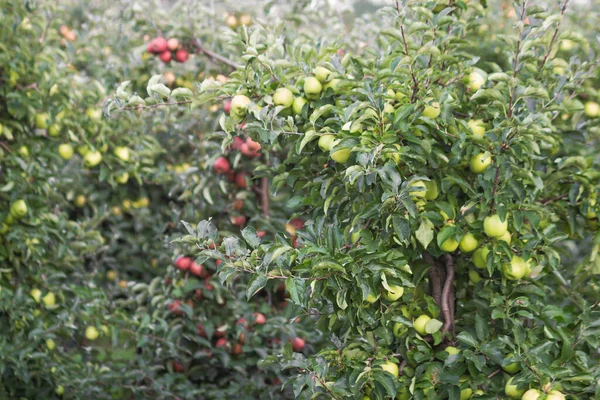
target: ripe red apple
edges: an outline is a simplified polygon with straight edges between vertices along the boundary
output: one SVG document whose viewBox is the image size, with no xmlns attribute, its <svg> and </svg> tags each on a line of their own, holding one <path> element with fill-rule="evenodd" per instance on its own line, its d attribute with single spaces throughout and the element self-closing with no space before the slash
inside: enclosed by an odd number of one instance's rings
<svg viewBox="0 0 600 400">
<path fill-rule="evenodd" d="M 228 160 L 224 157 L 220 157 L 215 161 L 214 165 L 214 169 L 216 173 L 220 174 L 224 174 L 228 173 L 231 169 L 231 166 Z"/>
<path fill-rule="evenodd" d="M 295 219 L 290 220 L 290 224 L 297 230 L 302 229 L 304 225 L 304 221 L 302 219 L 298 218 L 293 218 Z"/>
<path fill-rule="evenodd" d="M 299 352 L 304 348 L 305 344 L 305 340 L 301 338 L 295 337 L 297 338 L 291 339 L 290 338 L 290 342 L 294 351 Z"/>
<path fill-rule="evenodd" d="M 180 63 L 184 63 L 188 61 L 189 57 L 189 53 L 185 50 L 184 49 L 180 49 L 179 51 L 178 49 L 175 55 L 175 60 Z"/>
<path fill-rule="evenodd" d="M 237 173 L 235 177 L 235 182 L 238 187 L 242 189 L 246 189 L 248 186 L 248 185 L 245 174 L 243 173 Z"/>
<path fill-rule="evenodd" d="M 231 105 L 231 100 L 225 100 L 224 103 L 224 109 L 225 113 L 229 114 L 230 113 Z"/>
<path fill-rule="evenodd" d="M 231 352 L 233 356 L 234 355 L 238 355 L 242 354 L 243 350 L 242 344 L 238 343 L 235 343 L 233 347 Z"/>
<path fill-rule="evenodd" d="M 189 269 L 191 265 L 193 260 L 188 257 L 180 256 L 175 260 L 174 265 L 175 267 L 183 271 L 185 271 Z"/>
<path fill-rule="evenodd" d="M 154 39 L 148 44 L 148 52 L 155 54 L 163 53 L 163 52 L 167 51 L 168 47 L 167 41 L 163 38 L 159 37 Z"/>
<path fill-rule="evenodd" d="M 160 53 L 159 57 L 164 63 L 168 63 L 171 61 L 172 57 L 172 55 L 170 51 L 165 51 L 161 53 Z"/>
<path fill-rule="evenodd" d="M 253 313 L 254 318 L 254 323 L 258 325 L 264 325 L 266 322 L 266 317 L 261 313 Z"/>
<path fill-rule="evenodd" d="M 258 231 L 256 232 L 258 237 L 261 238 L 265 237 L 267 233 L 266 231 Z"/>
<path fill-rule="evenodd" d="M 226 338 L 222 337 L 216 341 L 216 347 L 229 347 L 228 344 L 228 343 Z"/>
<path fill-rule="evenodd" d="M 184 372 L 185 370 L 184 366 L 180 363 L 178 361 L 174 361 L 173 364 L 173 370 L 176 372 Z"/>
<path fill-rule="evenodd" d="M 246 139 L 246 143 L 248 147 L 248 149 L 252 152 L 256 152 L 261 149 L 261 147 L 260 143 L 254 141 L 250 138 L 249 137 Z"/>
<path fill-rule="evenodd" d="M 230 216 L 230 220 L 231 224 L 236 225 L 234 226 L 242 227 L 246 224 L 246 220 L 247 220 L 246 216 L 241 215 L 239 216 Z"/>
<path fill-rule="evenodd" d="M 202 324 L 198 324 L 197 327 L 197 332 L 199 336 L 206 338 L 207 336 L 204 326 Z"/>
<path fill-rule="evenodd" d="M 202 300 L 203 298 L 202 290 L 200 289 L 196 289 L 194 292 L 194 298 L 198 301 Z"/>
<path fill-rule="evenodd" d="M 235 210 L 240 210 L 242 209 L 244 204 L 242 199 L 237 199 L 233 202 L 232 207 Z M 236 178 L 237 180 L 237 175 Z"/>
<path fill-rule="evenodd" d="M 246 329 L 247 327 L 247 322 L 245 318 L 243 317 L 242 317 L 237 320 L 236 324 L 241 325 L 243 325 Z"/>
<path fill-rule="evenodd" d="M 183 315 L 183 311 L 181 309 L 181 303 L 179 300 L 175 300 L 169 304 L 168 307 L 171 312 L 176 315 Z"/>
<path fill-rule="evenodd" d="M 204 273 L 204 269 L 202 264 L 198 264 L 194 261 L 192 261 L 189 267 L 190 273 L 196 276 L 201 277 Z"/>
<path fill-rule="evenodd" d="M 214 289 L 214 285 L 211 284 L 209 280 L 211 278 L 209 277 L 205 279 L 204 285 L 205 289 L 209 291 L 213 291 Z"/>
<path fill-rule="evenodd" d="M 216 260 L 216 267 L 218 268 L 222 262 L 222 260 Z"/>
<path fill-rule="evenodd" d="M 176 51 L 179 46 L 179 42 L 177 38 L 170 38 L 167 42 L 167 48 L 172 51 Z"/>
</svg>

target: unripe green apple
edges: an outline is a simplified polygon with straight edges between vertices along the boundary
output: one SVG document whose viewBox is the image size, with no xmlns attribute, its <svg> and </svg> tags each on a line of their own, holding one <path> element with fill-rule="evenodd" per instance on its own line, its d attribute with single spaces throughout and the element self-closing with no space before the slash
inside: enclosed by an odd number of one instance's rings
<svg viewBox="0 0 600 400">
<path fill-rule="evenodd" d="M 380 366 L 385 371 L 389 372 L 390 373 L 396 378 L 398 377 L 399 370 L 398 365 L 390 361 L 388 361 Z"/>
<path fill-rule="evenodd" d="M 53 124 L 49 126 L 48 131 L 48 135 L 52 137 L 56 137 L 60 136 L 60 128 L 57 124 Z"/>
<path fill-rule="evenodd" d="M 397 393 L 396 400 L 410 400 L 411 398 L 410 392 L 409 391 L 407 387 L 406 386 L 402 388 L 401 388 L 399 392 Z M 405 368 L 404 371 L 405 371 L 409 368 Z"/>
<path fill-rule="evenodd" d="M 422 314 L 424 315 L 421 315 L 413 321 L 413 325 L 416 331 L 422 336 L 427 335 L 426 328 L 427 323 L 432 319 L 428 316 L 429 315 Z"/>
<path fill-rule="evenodd" d="M 14 201 L 10 206 L 9 214 L 14 220 L 18 220 L 22 218 L 27 214 L 28 210 L 28 209 L 27 205 L 23 199 L 21 199 Z"/>
<path fill-rule="evenodd" d="M 77 148 L 77 152 L 83 157 L 90 151 L 89 147 L 86 145 L 82 145 Z"/>
<path fill-rule="evenodd" d="M 326 134 L 321 136 L 318 141 L 318 145 L 322 151 L 330 151 L 333 146 L 333 144 L 335 140 L 335 136 L 330 134 Z"/>
<path fill-rule="evenodd" d="M 51 292 L 49 292 L 42 298 L 42 302 L 43 302 L 45 306 L 50 308 L 56 305 L 56 299 L 55 295 Z"/>
<path fill-rule="evenodd" d="M 308 102 L 306 98 L 302 97 L 296 97 L 293 102 L 292 107 L 293 112 L 297 115 L 301 114 L 302 111 L 304 107 L 307 103 Z"/>
<path fill-rule="evenodd" d="M 304 91 L 307 98 L 311 100 L 317 100 L 320 94 L 323 89 L 322 85 L 316 77 L 310 77 L 305 80 L 304 87 Z"/>
<path fill-rule="evenodd" d="M 120 159 L 125 162 L 129 161 L 130 157 L 130 153 L 129 148 L 123 146 L 119 146 L 114 149 L 114 154 Z"/>
<path fill-rule="evenodd" d="M 530 389 L 524 393 L 521 399 L 522 400 L 537 400 L 541 395 L 541 394 L 538 390 L 534 389 Z"/>
<path fill-rule="evenodd" d="M 451 252 L 455 251 L 458 247 L 460 243 L 453 238 L 449 238 L 444 241 L 440 247 L 441 250 L 447 252 Z"/>
<path fill-rule="evenodd" d="M 94 167 L 98 165 L 101 162 L 102 158 L 102 154 L 98 151 L 89 151 L 84 157 L 84 162 L 87 167 Z"/>
<path fill-rule="evenodd" d="M 495 214 L 493 215 L 487 216 L 484 220 L 483 224 L 486 235 L 493 238 L 497 238 L 503 236 L 507 232 L 508 226 L 508 217 L 503 222 L 500 218 L 499 215 Z"/>
<path fill-rule="evenodd" d="M 392 159 L 397 164 L 399 164 L 401 160 L 401 153 L 402 147 L 398 144 L 394 144 L 395 150 L 391 148 L 388 148 L 384 150 L 384 154 L 386 159 Z"/>
<path fill-rule="evenodd" d="M 326 83 L 329 76 L 330 76 L 331 72 L 330 70 L 324 67 L 319 66 L 315 68 L 314 72 L 315 76 L 320 83 L 324 84 Z"/>
<path fill-rule="evenodd" d="M 517 385 L 513 385 L 512 382 L 514 378 L 515 377 L 511 377 L 507 382 L 505 386 L 505 394 L 514 399 L 517 399 L 521 397 L 525 391 L 524 389 L 519 389 Z"/>
<path fill-rule="evenodd" d="M 467 400 L 471 398 L 473 394 L 473 390 L 470 388 L 465 388 L 460 391 L 460 400 Z"/>
<path fill-rule="evenodd" d="M 479 120 L 469 120 L 467 124 L 471 130 L 473 138 L 481 139 L 484 137 L 485 133 L 485 127 L 482 120 L 478 119 Z"/>
<path fill-rule="evenodd" d="M 18 148 L 18 153 L 24 158 L 28 158 L 30 154 L 29 155 L 29 150 L 27 146 L 20 146 L 19 150 Z"/>
<path fill-rule="evenodd" d="M 439 103 L 434 101 L 429 104 L 426 104 L 422 113 L 422 115 L 428 118 L 433 119 L 437 118 L 440 114 L 441 112 Z M 427 99 L 428 103 L 431 99 Z"/>
<path fill-rule="evenodd" d="M 338 87 L 340 81 L 341 80 L 336 78 L 334 79 L 333 79 L 323 85 L 323 91 L 328 91 L 326 90 L 330 89 L 335 93 L 337 93 Z"/>
<path fill-rule="evenodd" d="M 293 95 L 293 94 L 289 89 L 285 88 L 278 88 L 273 95 L 273 101 L 276 106 L 282 106 L 286 108 L 291 106 L 292 105 L 294 100 Z"/>
<path fill-rule="evenodd" d="M 503 235 L 497 238 L 499 240 L 506 242 L 508 244 L 512 243 L 511 242 L 511 235 L 507 230 Z"/>
<path fill-rule="evenodd" d="M 473 253 L 472 260 L 475 266 L 480 269 L 485 269 L 487 266 L 487 257 L 491 250 L 488 246 L 486 246 L 478 249 Z"/>
<path fill-rule="evenodd" d="M 403 336 L 406 332 L 408 328 L 404 324 L 397 322 L 396 322 L 393 327 L 393 332 L 394 336 L 398 338 Z"/>
<path fill-rule="evenodd" d="M 481 276 L 477 271 L 470 269 L 468 273 L 469 279 L 469 280 L 472 284 L 476 284 L 482 280 Z"/>
<path fill-rule="evenodd" d="M 32 288 L 29 294 L 31 295 L 35 302 L 40 303 L 42 293 L 40 289 L 34 288 L 33 290 Z"/>
<path fill-rule="evenodd" d="M 443 350 L 445 351 L 450 355 L 456 355 L 460 353 L 460 350 L 457 348 L 452 346 L 448 346 Z"/>
<path fill-rule="evenodd" d="M 409 186 L 409 191 L 410 195 L 416 198 L 422 198 L 426 196 L 426 194 L 427 190 L 424 182 L 420 180 L 419 180 L 411 182 L 408 186 Z"/>
<path fill-rule="evenodd" d="M 427 190 L 426 189 L 425 199 L 430 200 L 435 200 L 438 196 L 439 193 L 437 184 L 435 180 L 430 180 L 432 181 L 425 181 L 424 183 Z"/>
<path fill-rule="evenodd" d="M 471 158 L 470 163 L 470 167 L 471 171 L 478 174 L 484 172 L 491 163 L 492 159 L 490 152 L 484 152 L 476 155 Z"/>
<path fill-rule="evenodd" d="M 56 387 L 55 392 L 58 396 L 62 396 L 64 393 L 64 389 L 63 385 L 60 385 Z"/>
<path fill-rule="evenodd" d="M 350 156 L 350 149 L 346 148 L 344 148 L 334 152 L 330 155 L 333 160 L 337 162 L 342 164 L 347 162 Z"/>
<path fill-rule="evenodd" d="M 589 101 L 585 103 L 584 107 L 584 111 L 585 115 L 591 118 L 595 118 L 599 116 L 600 114 L 600 106 L 597 102 Z"/>
<path fill-rule="evenodd" d="M 372 304 L 376 302 L 379 298 L 379 295 L 375 296 L 374 294 L 369 293 L 365 301 Z"/>
<path fill-rule="evenodd" d="M 559 391 L 555 390 L 553 390 L 549 392 L 548 391 L 547 400 L 565 400 L 565 396 Z"/>
<path fill-rule="evenodd" d="M 462 252 L 466 252 L 466 253 L 474 251 L 477 247 L 478 246 L 478 242 L 474 235 L 471 233 L 466 233 L 461 239 L 459 243 L 459 247 Z"/>
<path fill-rule="evenodd" d="M 230 110 L 230 115 L 238 121 L 242 120 L 246 117 L 249 104 L 252 102 L 247 96 L 241 94 L 233 97 L 231 101 Z"/>
<path fill-rule="evenodd" d="M 504 264 L 503 269 L 503 273 L 506 278 L 510 280 L 518 280 L 525 276 L 527 269 L 526 263 L 522 257 L 518 256 L 512 256 L 510 263 Z"/>
<path fill-rule="evenodd" d="M 481 396 L 485 394 L 485 392 L 483 390 L 479 389 L 475 391 L 474 394 L 478 396 Z"/>
<path fill-rule="evenodd" d="M 99 336 L 99 332 L 96 327 L 92 326 L 88 326 L 86 329 L 85 333 L 85 337 L 89 340 L 92 341 L 96 340 Z"/>
<path fill-rule="evenodd" d="M 115 181 L 120 184 L 124 184 L 128 182 L 129 177 L 129 173 L 125 172 L 121 174 L 116 176 L 115 177 Z"/>
<path fill-rule="evenodd" d="M 45 340 L 47 348 L 51 351 L 55 349 L 56 345 L 53 339 L 50 338 Z"/>
<path fill-rule="evenodd" d="M 521 368 L 518 362 L 513 362 L 502 367 L 502 369 L 506 372 L 510 374 L 514 374 L 520 371 L 522 369 Z M 508 354 L 507 358 L 510 359 L 514 358 L 514 353 L 509 353 L 511 354 Z"/>
<path fill-rule="evenodd" d="M 35 121 L 34 119 L 35 128 L 40 129 L 47 129 L 49 116 L 47 113 L 39 113 L 35 115 Z"/>
<path fill-rule="evenodd" d="M 403 287 L 395 285 L 389 285 L 390 290 L 387 290 L 384 296 L 387 300 L 391 301 L 395 301 L 397 300 L 403 295 L 404 289 Z"/>
<path fill-rule="evenodd" d="M 485 79 L 482 75 L 475 71 L 473 71 L 469 76 L 469 86 L 470 90 L 474 92 L 480 89 L 485 83 Z"/>
<path fill-rule="evenodd" d="M 383 114 L 390 114 L 395 112 L 395 108 L 394 107 L 391 103 L 387 102 L 389 103 L 385 103 L 383 110 Z"/>
<path fill-rule="evenodd" d="M 74 149 L 71 145 L 67 143 L 62 143 L 64 144 L 59 145 L 58 150 L 59 155 L 65 160 L 67 160 L 71 159 L 74 153 Z"/>
<path fill-rule="evenodd" d="M 573 49 L 576 43 L 569 39 L 563 39 L 560 44 L 560 50 L 567 51 L 569 51 Z"/>
</svg>

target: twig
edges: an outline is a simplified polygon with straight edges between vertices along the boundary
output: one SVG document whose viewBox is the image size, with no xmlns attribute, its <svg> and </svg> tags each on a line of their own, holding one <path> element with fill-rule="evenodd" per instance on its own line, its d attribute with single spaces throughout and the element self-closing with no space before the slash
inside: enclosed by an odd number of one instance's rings
<svg viewBox="0 0 600 400">
<path fill-rule="evenodd" d="M 521 50 L 521 35 L 523 31 L 519 30 L 518 35 L 517 47 L 513 61 L 513 79 L 515 79 L 517 74 L 518 62 L 519 55 Z M 514 104 L 514 88 L 511 84 L 509 99 L 508 117 L 512 119 Z M 527 5 L 528 0 L 524 0 L 520 18 L 520 20 L 522 23 L 525 17 L 525 12 Z"/>
<path fill-rule="evenodd" d="M 221 55 L 210 50 L 203 46 L 200 41 L 196 38 L 192 42 L 195 47 L 201 52 L 213 60 L 217 61 L 230 67 L 234 69 L 240 68 L 240 66 L 234 62 Z"/>
<path fill-rule="evenodd" d="M 327 387 L 325 382 L 323 382 L 316 372 L 313 371 L 312 373 L 313 373 L 316 379 L 320 382 L 324 389 L 328 392 L 332 399 L 337 399 L 337 398 L 333 392 Z"/>
<path fill-rule="evenodd" d="M 444 317 L 444 323 L 442 331 L 442 336 L 451 329 L 454 323 L 453 318 L 453 311 L 451 310 L 450 299 L 451 292 L 453 291 L 454 271 L 454 262 L 452 256 L 447 253 L 444 255 L 444 259 L 446 268 L 446 277 L 442 294 L 442 302 L 441 306 Z"/>
<path fill-rule="evenodd" d="M 495 371 L 488 375 L 488 379 L 491 378 L 501 372 L 503 370 L 500 368 L 496 370 Z"/>
<path fill-rule="evenodd" d="M 568 197 L 568 194 L 566 193 L 555 197 L 544 200 L 540 200 L 540 201 L 542 205 L 546 205 L 552 202 L 560 200 L 566 197 Z"/>
<path fill-rule="evenodd" d="M 496 196 L 499 180 L 500 170 L 500 166 L 501 165 L 497 164 L 496 171 L 493 188 L 492 191 L 490 207 L 491 213 L 493 213 L 495 209 L 495 194 Z"/>
<path fill-rule="evenodd" d="M 269 202 L 269 192 L 268 194 L 269 186 L 269 182 L 267 177 L 263 177 L 262 179 L 261 177 L 261 205 L 263 214 L 265 218 L 269 218 L 270 211 Z"/>
<path fill-rule="evenodd" d="M 115 111 L 133 110 L 144 109 L 149 109 L 164 106 L 174 106 L 186 104 L 189 104 L 193 102 L 193 100 L 187 100 L 183 101 L 176 102 L 164 103 L 166 102 L 149 105 L 142 105 L 127 107 L 119 108 Z"/>
<path fill-rule="evenodd" d="M 419 85 L 413 70 L 412 61 L 409 65 L 409 69 L 413 82 L 411 98 L 411 103 L 414 103 L 418 90 Z M 409 50 L 407 42 L 404 31 L 403 24 L 404 23 L 400 22 L 400 28 L 404 47 L 406 56 L 409 57 Z M 396 8 L 399 14 L 400 12 L 399 0 L 396 0 Z"/>
<path fill-rule="evenodd" d="M 540 65 L 539 69 L 541 70 L 545 65 L 551 52 L 557 36 L 560 27 L 567 7 L 570 2 L 570 0 L 565 0 L 565 1 L 561 10 L 561 18 L 558 22 L 552 37 L 551 40 L 549 47 Z"/>
</svg>

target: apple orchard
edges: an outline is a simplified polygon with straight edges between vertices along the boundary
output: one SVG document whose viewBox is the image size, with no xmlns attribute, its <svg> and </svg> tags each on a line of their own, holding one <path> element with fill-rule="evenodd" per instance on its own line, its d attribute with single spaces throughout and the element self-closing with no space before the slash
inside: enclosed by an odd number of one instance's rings
<svg viewBox="0 0 600 400">
<path fill-rule="evenodd" d="M 146 399 L 498 399 L 551 400 L 600 398 L 600 235 L 598 231 L 600 180 L 600 3 L 582 1 L 390 0 L 376 6 L 368 2 L 216 2 L 212 1 L 70 2 L 0 0 L 0 307 L 0 399 Z"/>
</svg>

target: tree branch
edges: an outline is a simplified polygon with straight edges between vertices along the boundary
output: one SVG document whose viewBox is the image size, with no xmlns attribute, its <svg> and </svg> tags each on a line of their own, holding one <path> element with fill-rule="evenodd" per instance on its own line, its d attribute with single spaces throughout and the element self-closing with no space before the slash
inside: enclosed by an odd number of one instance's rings
<svg viewBox="0 0 600 400">
<path fill-rule="evenodd" d="M 268 178 L 264 177 L 262 178 L 261 179 L 261 205 L 263 214 L 265 218 L 269 218 L 270 213 L 269 200 L 269 192 L 268 194 L 269 186 Z"/>
<path fill-rule="evenodd" d="M 519 53 L 520 55 L 522 41 L 521 38 L 522 32 L 520 29 L 518 33 L 519 35 L 515 55 L 513 61 L 513 79 L 516 80 L 518 65 Z M 512 118 L 514 106 L 514 92 L 515 88 L 511 84 L 509 99 L 508 117 Z M 528 1 L 524 0 L 523 2 L 521 14 L 520 21 L 523 22 L 525 18 L 525 13 Z"/>
<path fill-rule="evenodd" d="M 194 39 L 192 43 L 198 50 L 214 61 L 216 61 L 226 65 L 234 69 L 240 68 L 240 66 L 234 62 L 221 55 L 210 50 L 202 45 L 198 39 Z"/>
<path fill-rule="evenodd" d="M 561 18 L 558 22 L 552 37 L 551 40 L 550 44 L 546 53 L 540 65 L 539 69 L 541 70 L 545 65 L 548 59 L 551 52 L 557 36 L 560 27 L 567 7 L 570 2 L 570 0 L 565 0 L 565 1 L 561 10 Z"/>
<path fill-rule="evenodd" d="M 442 331 L 442 334 L 444 334 L 453 328 L 454 322 L 453 316 L 454 314 L 453 294 L 454 268 L 454 262 L 452 256 L 447 253 L 444 256 L 444 260 L 446 268 L 446 276 L 442 296 L 442 302 L 441 306 L 444 317 L 444 323 Z M 452 304 L 449 302 L 452 298 Z"/>
</svg>

